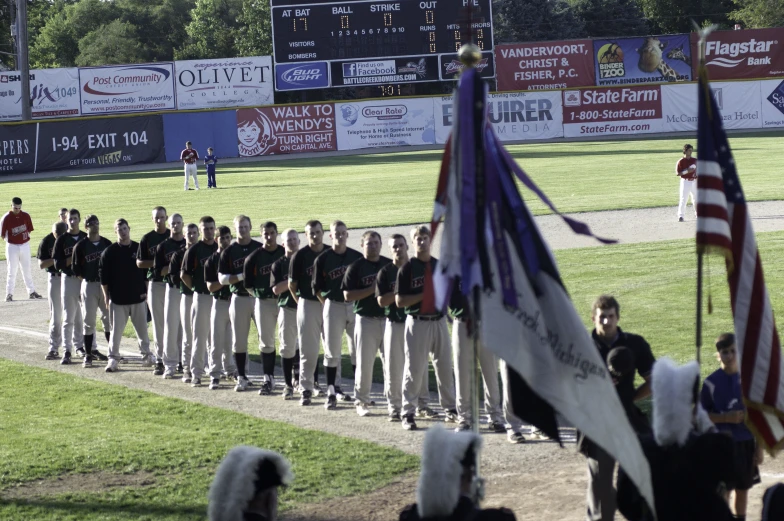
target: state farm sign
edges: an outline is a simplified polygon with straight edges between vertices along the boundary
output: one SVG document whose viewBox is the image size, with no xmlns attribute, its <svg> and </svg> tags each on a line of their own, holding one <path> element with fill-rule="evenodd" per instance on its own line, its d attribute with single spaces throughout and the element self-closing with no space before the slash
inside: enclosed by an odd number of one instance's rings
<svg viewBox="0 0 784 521">
<path fill-rule="evenodd" d="M 661 86 L 618 87 L 577 90 L 568 90 L 563 92 L 564 137 L 654 132 L 659 131 L 662 117 L 662 105 Z"/>
<path fill-rule="evenodd" d="M 710 80 L 747 79 L 770 78 L 784 75 L 784 28 L 769 28 L 732 31 L 714 31 L 707 37 L 705 58 Z M 697 56 L 698 42 L 698 36 L 692 32 L 691 41 L 693 55 Z M 698 64 L 694 61 L 695 71 Z"/>
</svg>

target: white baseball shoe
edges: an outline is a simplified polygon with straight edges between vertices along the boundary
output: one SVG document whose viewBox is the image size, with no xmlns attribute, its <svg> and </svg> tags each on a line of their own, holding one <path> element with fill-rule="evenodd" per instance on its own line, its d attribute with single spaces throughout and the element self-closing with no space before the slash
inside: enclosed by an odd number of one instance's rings
<svg viewBox="0 0 784 521">
<path fill-rule="evenodd" d="M 357 413 L 360 417 L 364 417 L 370 415 L 371 413 L 369 409 L 366 404 L 362 403 L 361 403 L 356 406 L 356 409 Z"/>
<path fill-rule="evenodd" d="M 116 359 L 110 359 L 107 364 L 107 365 L 104 371 L 108 373 L 117 372 L 118 368 L 118 364 Z"/>
<path fill-rule="evenodd" d="M 236 385 L 234 390 L 237 392 L 242 392 L 246 390 L 249 384 L 249 382 L 247 378 L 243 376 L 239 375 L 241 376 L 238 376 Z"/>
</svg>

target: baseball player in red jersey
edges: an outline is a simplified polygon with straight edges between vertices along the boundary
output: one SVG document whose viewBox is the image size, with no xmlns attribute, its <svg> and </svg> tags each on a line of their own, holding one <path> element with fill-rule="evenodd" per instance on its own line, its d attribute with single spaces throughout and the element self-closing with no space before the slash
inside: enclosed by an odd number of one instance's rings
<svg viewBox="0 0 784 521">
<path fill-rule="evenodd" d="M 197 151 L 192 148 L 192 143 L 189 141 L 185 143 L 186 148 L 181 153 L 181 160 L 184 164 L 184 172 L 185 176 L 184 183 L 184 189 L 185 191 L 189 190 L 189 178 L 192 177 L 194 182 L 195 190 L 199 190 L 199 187 L 197 175 L 197 166 L 196 162 L 199 158 Z"/>
<path fill-rule="evenodd" d="M 152 319 L 154 347 L 153 351 L 156 357 L 156 364 L 153 374 L 157 376 L 163 375 L 164 371 L 163 356 L 165 315 L 164 317 L 166 285 L 162 276 L 156 273 L 154 269 L 154 259 L 157 246 L 170 236 L 170 230 L 166 227 L 167 221 L 167 210 L 159 205 L 152 210 L 152 219 L 155 225 L 154 229 L 143 236 L 138 244 L 139 248 L 136 258 L 137 267 L 147 270 L 148 292 L 146 300 Z"/>
<path fill-rule="evenodd" d="M 0 236 L 6 243 L 7 272 L 6 291 L 6 302 L 12 302 L 17 272 L 21 264 L 23 277 L 30 299 L 38 299 L 42 298 L 35 290 L 31 272 L 30 263 L 31 256 L 29 247 L 30 233 L 34 230 L 31 218 L 26 212 L 22 211 L 22 198 L 13 197 L 11 210 L 0 219 Z"/>
<path fill-rule="evenodd" d="M 67 232 L 67 222 L 59 221 L 52 226 L 52 232 L 41 241 L 37 255 L 40 269 L 46 269 L 48 278 L 48 297 L 50 314 L 49 327 L 49 350 L 46 356 L 46 360 L 55 360 L 59 358 L 59 348 L 62 343 L 62 321 L 61 276 L 58 270 L 54 266 L 53 252 L 56 239 Z"/>
<path fill-rule="evenodd" d="M 678 207 L 678 221 L 683 223 L 685 207 L 688 205 L 688 198 L 691 197 L 695 218 L 697 217 L 696 207 L 697 189 L 696 178 L 697 180 L 697 159 L 692 157 L 693 149 L 692 144 L 686 144 L 683 148 L 683 157 L 679 159 L 676 165 L 676 173 L 680 178 L 679 204 Z"/>
</svg>

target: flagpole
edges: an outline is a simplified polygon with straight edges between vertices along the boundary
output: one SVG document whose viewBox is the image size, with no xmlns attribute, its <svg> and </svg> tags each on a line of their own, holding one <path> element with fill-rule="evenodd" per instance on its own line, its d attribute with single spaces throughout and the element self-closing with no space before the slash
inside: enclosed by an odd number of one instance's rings
<svg viewBox="0 0 784 521">
<path fill-rule="evenodd" d="M 697 287 L 696 334 L 695 345 L 696 353 L 695 358 L 698 364 L 701 364 L 702 331 L 703 287 L 703 258 L 704 252 L 698 249 L 697 268 Z M 692 20 L 693 23 L 699 35 L 698 49 L 699 51 L 699 75 L 706 74 L 705 65 L 706 44 L 707 36 L 718 26 L 714 25 L 706 28 L 701 28 Z M 693 201 L 696 212 L 696 201 Z M 704 93 L 698 92 L 698 96 Z M 697 219 L 701 219 L 698 214 Z M 698 83 L 698 90 L 700 88 Z"/>
</svg>

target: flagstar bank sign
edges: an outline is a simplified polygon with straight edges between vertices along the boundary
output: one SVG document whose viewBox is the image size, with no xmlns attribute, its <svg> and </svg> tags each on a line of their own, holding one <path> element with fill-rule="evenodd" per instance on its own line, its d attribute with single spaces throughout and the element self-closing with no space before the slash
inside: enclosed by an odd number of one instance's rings
<svg viewBox="0 0 784 521">
<path fill-rule="evenodd" d="M 487 99 L 489 119 L 499 139 L 503 141 L 515 141 L 563 137 L 561 92 L 517 92 L 489 95 Z M 453 104 L 452 97 L 434 98 L 436 118 L 436 139 L 439 144 L 445 143 L 454 123 Z"/>
<path fill-rule="evenodd" d="M 173 110 L 175 109 L 174 63 L 160 63 L 126 66 L 113 66 L 79 69 L 79 82 L 81 90 L 81 111 L 83 115 Z"/>
<path fill-rule="evenodd" d="M 730 31 L 715 31 L 708 36 L 706 43 L 706 64 L 711 80 L 759 79 L 784 76 L 784 27 Z M 691 34 L 692 55 L 697 57 L 698 41 L 697 32 Z M 696 77 L 697 64 L 695 59 L 694 68 Z"/>
<path fill-rule="evenodd" d="M 269 56 L 229 59 L 201 60 L 175 61 L 177 102 L 177 109 L 222 108 L 256 106 L 273 104 L 273 91 L 272 62 Z"/>
</svg>

